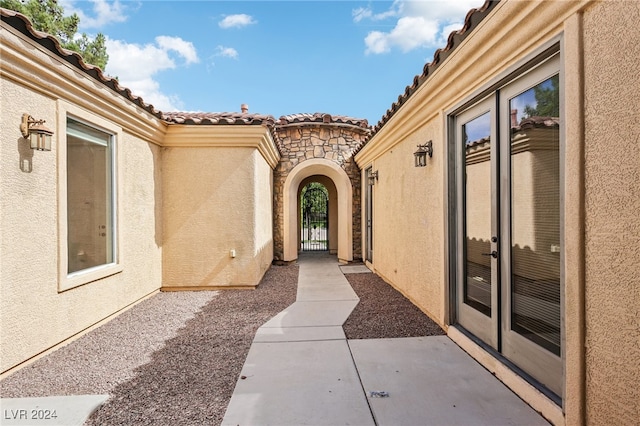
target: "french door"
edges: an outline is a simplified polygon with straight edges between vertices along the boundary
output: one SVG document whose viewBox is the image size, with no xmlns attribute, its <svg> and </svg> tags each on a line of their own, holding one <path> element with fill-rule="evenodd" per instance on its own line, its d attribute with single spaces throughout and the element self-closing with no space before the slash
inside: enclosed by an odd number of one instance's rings
<svg viewBox="0 0 640 426">
<path fill-rule="evenodd" d="M 456 315 L 458 323 L 556 394 L 562 396 L 562 357 L 561 248 L 560 215 L 561 211 L 560 172 L 560 91 L 559 60 L 557 54 L 527 72 L 512 79 L 454 117 L 456 157 L 456 252 Z"/>
</svg>

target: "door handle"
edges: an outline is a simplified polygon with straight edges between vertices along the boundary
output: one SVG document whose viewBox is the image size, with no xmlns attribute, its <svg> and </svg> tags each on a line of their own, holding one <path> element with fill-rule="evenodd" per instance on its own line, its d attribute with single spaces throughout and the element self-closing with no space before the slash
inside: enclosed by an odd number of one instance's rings
<svg viewBox="0 0 640 426">
<path fill-rule="evenodd" d="M 494 250 L 495 251 L 493 251 L 489 253 L 480 253 L 485 256 L 490 256 L 494 258 L 498 258 L 498 252 Z"/>
</svg>

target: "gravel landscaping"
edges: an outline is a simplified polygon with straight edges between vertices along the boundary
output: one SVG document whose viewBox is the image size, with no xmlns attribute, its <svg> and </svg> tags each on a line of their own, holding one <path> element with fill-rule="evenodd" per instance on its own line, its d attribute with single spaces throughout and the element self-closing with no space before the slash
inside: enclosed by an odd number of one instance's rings
<svg viewBox="0 0 640 426">
<path fill-rule="evenodd" d="M 414 337 L 441 335 L 445 334 L 441 327 L 432 320 L 400 293 L 374 273 L 360 273 L 356 274 L 345 274 L 345 276 L 360 299 L 360 301 L 343 326 L 347 339 L 364 339 L 387 338 Z"/>
<path fill-rule="evenodd" d="M 220 424 L 254 336 L 260 326 L 295 301 L 298 265 L 271 266 L 257 290 L 206 292 L 184 292 L 160 293 L 142 302 L 106 324 L 0 381 L 0 397 L 9 397 L 96 394 L 111 394 L 110 399 L 87 421 L 86 425 L 179 425 Z M 398 292 L 371 272 L 345 275 L 361 300 L 344 327 L 348 339 L 422 336 L 443 334 L 442 330 Z"/>
</svg>

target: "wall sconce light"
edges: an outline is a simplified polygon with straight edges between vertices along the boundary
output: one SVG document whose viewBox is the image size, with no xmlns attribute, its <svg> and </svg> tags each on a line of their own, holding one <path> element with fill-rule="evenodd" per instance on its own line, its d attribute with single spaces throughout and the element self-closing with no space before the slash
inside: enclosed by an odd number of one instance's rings
<svg viewBox="0 0 640 426">
<path fill-rule="evenodd" d="M 22 134 L 25 139 L 28 138 L 30 142 L 30 148 L 36 150 L 47 151 L 51 151 L 51 143 L 54 132 L 42 124 L 46 121 L 44 120 L 37 120 L 28 114 L 23 114 L 20 129 Z"/>
<path fill-rule="evenodd" d="M 432 157 L 433 151 L 432 142 L 431 140 L 422 145 L 417 145 L 418 149 L 414 152 L 415 162 L 415 167 L 426 167 L 426 156 Z"/>
<path fill-rule="evenodd" d="M 374 185 L 375 183 L 378 179 L 378 171 L 374 171 L 376 172 L 371 172 L 368 177 L 368 181 L 369 185 Z"/>
</svg>

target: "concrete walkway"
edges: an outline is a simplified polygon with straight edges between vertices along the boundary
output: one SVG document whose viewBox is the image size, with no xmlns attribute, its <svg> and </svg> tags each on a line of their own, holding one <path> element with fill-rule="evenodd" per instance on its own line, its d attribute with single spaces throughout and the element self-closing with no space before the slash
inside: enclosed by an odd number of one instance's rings
<svg viewBox="0 0 640 426">
<path fill-rule="evenodd" d="M 297 301 L 265 324 L 257 332 L 223 420 L 224 425 L 541 425 L 549 424 L 500 382 L 471 358 L 446 336 L 390 339 L 347 340 L 341 326 L 359 301 L 345 277 L 335 257 L 314 254 L 301 256 Z"/>
</svg>

